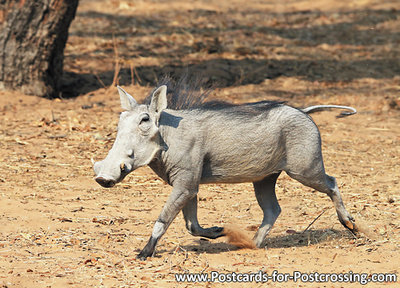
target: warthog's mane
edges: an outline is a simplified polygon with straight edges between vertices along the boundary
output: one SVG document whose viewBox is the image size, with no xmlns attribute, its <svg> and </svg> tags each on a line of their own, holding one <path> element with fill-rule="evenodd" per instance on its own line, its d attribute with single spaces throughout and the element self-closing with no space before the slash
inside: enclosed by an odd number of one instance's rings
<svg viewBox="0 0 400 288">
<path fill-rule="evenodd" d="M 144 99 L 144 104 L 150 104 L 151 98 L 154 91 L 162 85 L 166 85 L 167 89 L 168 109 L 179 110 L 224 110 L 227 112 L 248 112 L 253 113 L 262 112 L 280 106 L 286 102 L 274 101 L 262 101 L 250 103 L 239 104 L 235 104 L 224 101 L 214 100 L 209 99 L 210 94 L 213 92 L 214 88 L 204 88 L 205 86 L 201 79 L 197 78 L 189 78 L 186 74 L 176 81 L 168 76 L 162 78 L 148 96 Z"/>
</svg>

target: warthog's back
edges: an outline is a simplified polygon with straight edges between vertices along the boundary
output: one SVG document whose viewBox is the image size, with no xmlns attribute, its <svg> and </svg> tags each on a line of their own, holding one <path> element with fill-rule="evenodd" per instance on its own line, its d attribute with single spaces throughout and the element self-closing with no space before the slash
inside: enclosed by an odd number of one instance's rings
<svg viewBox="0 0 400 288">
<path fill-rule="evenodd" d="M 173 166 L 185 169 L 193 169 L 196 165 L 201 167 L 201 183 L 222 182 L 252 182 L 263 178 L 268 175 L 278 171 L 284 170 L 288 160 L 293 157 L 292 148 L 319 145 L 319 135 L 318 130 L 312 120 L 302 112 L 286 105 L 279 104 L 262 107 L 236 106 L 219 109 L 201 109 L 182 111 L 168 111 L 174 116 L 169 119 L 179 119 L 179 125 L 167 125 L 165 132 L 165 141 L 169 148 L 164 159 L 167 166 Z"/>
</svg>

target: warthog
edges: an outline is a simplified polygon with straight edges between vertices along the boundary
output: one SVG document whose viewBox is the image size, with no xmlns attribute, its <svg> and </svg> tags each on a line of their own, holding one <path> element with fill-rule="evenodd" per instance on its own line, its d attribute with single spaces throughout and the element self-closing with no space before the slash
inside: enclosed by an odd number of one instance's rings
<svg viewBox="0 0 400 288">
<path fill-rule="evenodd" d="M 315 123 L 307 114 L 319 109 L 332 108 L 341 108 L 350 109 L 352 115 L 356 112 L 354 108 L 343 106 L 313 106 L 302 110 L 291 107 L 283 103 L 266 101 L 236 105 L 220 102 L 207 102 L 197 103 L 192 91 L 186 88 L 182 90 L 174 89 L 167 99 L 167 85 L 161 85 L 150 95 L 148 104 L 140 104 L 122 88 L 118 87 L 122 109 L 115 141 L 106 158 L 99 162 L 94 163 L 95 179 L 102 187 L 111 187 L 123 180 L 126 175 L 143 165 L 149 165 L 155 173 L 172 186 L 173 190 L 154 225 L 150 239 L 138 256 L 141 260 L 153 255 L 157 243 L 177 215 L 182 210 L 188 232 L 193 235 L 214 239 L 225 235 L 223 227 L 204 228 L 199 225 L 197 214 L 197 194 L 201 183 L 230 183 L 253 182 L 256 198 L 264 214 L 262 222 L 254 237 L 254 241 L 257 247 L 263 247 L 268 234 L 281 211 L 275 192 L 276 180 L 282 171 L 307 186 L 327 194 L 333 202 L 340 222 L 352 232 L 356 232 L 354 220 L 344 206 L 335 178 L 326 174 L 322 158 L 320 133 Z"/>
</svg>

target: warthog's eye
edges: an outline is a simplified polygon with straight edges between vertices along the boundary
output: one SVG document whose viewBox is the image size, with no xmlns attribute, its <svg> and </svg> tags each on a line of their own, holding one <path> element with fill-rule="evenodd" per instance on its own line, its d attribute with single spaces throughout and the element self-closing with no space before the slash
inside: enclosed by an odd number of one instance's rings
<svg viewBox="0 0 400 288">
<path fill-rule="evenodd" d="M 149 122 L 150 121 L 150 117 L 149 114 L 143 114 L 143 115 L 140 121 L 139 125 L 145 122 Z"/>
</svg>

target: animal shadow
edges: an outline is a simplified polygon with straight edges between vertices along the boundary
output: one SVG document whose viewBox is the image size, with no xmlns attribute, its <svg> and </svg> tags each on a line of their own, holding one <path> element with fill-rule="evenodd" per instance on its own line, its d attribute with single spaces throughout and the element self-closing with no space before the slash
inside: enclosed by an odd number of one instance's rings
<svg viewBox="0 0 400 288">
<path fill-rule="evenodd" d="M 267 238 L 265 249 L 300 247 L 311 246 L 326 243 L 337 240 L 344 239 L 353 239 L 354 237 L 349 231 L 332 229 L 318 229 L 314 230 L 309 230 L 303 233 L 296 233 L 276 236 Z M 221 242 L 217 243 L 213 243 L 212 240 L 201 238 L 196 240 L 194 244 L 184 245 L 180 246 L 183 250 L 195 252 L 197 254 L 205 253 L 212 254 L 224 253 L 241 249 L 228 243 Z"/>
</svg>

